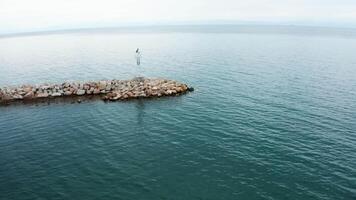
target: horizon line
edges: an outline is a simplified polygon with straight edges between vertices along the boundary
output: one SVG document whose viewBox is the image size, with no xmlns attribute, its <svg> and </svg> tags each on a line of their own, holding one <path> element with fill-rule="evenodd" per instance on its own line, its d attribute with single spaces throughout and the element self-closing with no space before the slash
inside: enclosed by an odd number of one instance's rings
<svg viewBox="0 0 356 200">
<path fill-rule="evenodd" d="M 245 23 L 232 23 L 234 22 L 228 23 L 197 23 L 191 22 L 193 23 L 188 23 L 156 24 L 133 24 L 129 25 L 125 24 L 120 25 L 96 26 L 85 26 L 79 27 L 81 26 L 71 28 L 67 27 L 59 28 L 53 28 L 30 31 L 10 32 L 0 33 L 0 38 L 11 37 L 29 36 L 38 35 L 43 35 L 67 33 L 72 33 L 85 31 L 89 31 L 111 30 L 109 29 L 116 30 L 127 30 L 131 29 L 131 31 L 135 30 L 143 30 L 147 28 L 182 27 L 197 27 L 220 26 L 229 26 L 252 27 L 276 27 L 280 28 L 287 27 L 319 29 L 337 29 L 352 30 L 356 30 L 356 27 L 352 26 L 344 26 L 320 25 L 302 24 L 298 24 L 280 23 L 282 24 L 274 23 L 255 22 Z"/>
</svg>

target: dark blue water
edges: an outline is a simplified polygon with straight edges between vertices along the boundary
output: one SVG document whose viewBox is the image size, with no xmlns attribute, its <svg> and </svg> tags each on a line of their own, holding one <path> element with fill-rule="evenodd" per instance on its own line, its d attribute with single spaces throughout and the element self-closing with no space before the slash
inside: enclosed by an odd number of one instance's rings
<svg viewBox="0 0 356 200">
<path fill-rule="evenodd" d="M 71 32 L 56 34 L 0 38 L 0 86 L 15 85 L 26 83 L 62 82 L 68 80 L 128 79 L 138 75 L 175 79 L 195 87 L 195 92 L 181 97 L 110 103 L 91 101 L 80 104 L 62 103 L 0 107 L 0 199 L 219 199 L 268 199 L 272 200 L 301 199 L 356 199 L 356 34 L 339 30 L 326 29 L 312 32 L 308 29 L 288 30 L 275 30 L 262 31 L 265 27 L 255 30 L 243 31 L 236 26 L 224 31 L 185 30 L 140 32 L 108 31 Z M 135 66 L 134 51 L 138 46 L 142 51 L 142 66 Z"/>
</svg>

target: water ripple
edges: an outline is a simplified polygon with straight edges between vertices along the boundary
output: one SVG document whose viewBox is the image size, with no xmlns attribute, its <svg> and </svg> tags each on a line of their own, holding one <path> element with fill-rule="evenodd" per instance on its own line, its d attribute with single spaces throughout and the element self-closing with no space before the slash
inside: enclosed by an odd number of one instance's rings
<svg viewBox="0 0 356 200">
<path fill-rule="evenodd" d="M 296 35 L 253 34 L 153 33 L 148 34 L 104 33 L 96 34 L 75 33 L 71 34 L 33 36 L 0 39 L 0 86 L 27 83 L 60 82 L 68 80 L 122 79 L 140 75 L 177 79 L 195 87 L 195 92 L 179 97 L 109 103 L 98 101 L 84 102 L 80 104 L 61 104 L 0 107 L 0 199 L 324 199 L 355 199 L 356 181 L 356 143 L 355 132 L 356 110 L 355 59 L 353 55 L 356 45 L 355 38 L 331 37 L 327 39 Z M 133 53 L 128 50 L 139 47 L 143 50 L 142 66 L 135 66 Z"/>
</svg>

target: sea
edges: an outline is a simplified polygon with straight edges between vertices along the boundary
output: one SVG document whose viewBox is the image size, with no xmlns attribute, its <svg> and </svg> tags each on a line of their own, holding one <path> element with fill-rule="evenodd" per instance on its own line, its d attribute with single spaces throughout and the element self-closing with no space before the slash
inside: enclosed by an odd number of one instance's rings
<svg viewBox="0 0 356 200">
<path fill-rule="evenodd" d="M 294 26 L 193 25 L 188 26 L 178 26 L 83 29 L 7 35 L 0 36 L 0 87 L 18 86 L 24 84 L 61 83 L 67 81 L 87 81 L 92 80 L 131 79 L 135 77 L 164 78 L 176 80 L 194 87 L 195 91 L 182 96 L 108 103 L 94 100 L 77 103 L 62 102 L 23 104 L 0 107 L 0 200 L 32 200 L 65 199 L 88 200 L 94 199 L 153 200 L 263 200 L 319 200 L 356 200 L 356 29 Z M 141 52 L 141 65 L 136 64 L 135 51 L 138 47 Z"/>
</svg>

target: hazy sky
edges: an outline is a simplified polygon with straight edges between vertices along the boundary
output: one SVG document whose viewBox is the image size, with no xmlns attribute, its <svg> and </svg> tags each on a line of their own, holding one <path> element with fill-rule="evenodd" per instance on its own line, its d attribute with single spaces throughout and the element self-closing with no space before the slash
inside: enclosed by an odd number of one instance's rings
<svg viewBox="0 0 356 200">
<path fill-rule="evenodd" d="M 240 22 L 256 21 L 266 23 L 298 24 L 315 25 L 356 26 L 356 0 L 0 0 L 0 33 L 31 31 L 67 28 L 109 26 L 140 24 L 152 24 L 163 23 L 165 24 L 190 21 L 205 21 L 203 22 L 224 20 Z"/>
</svg>

